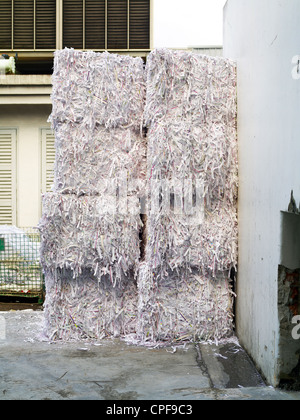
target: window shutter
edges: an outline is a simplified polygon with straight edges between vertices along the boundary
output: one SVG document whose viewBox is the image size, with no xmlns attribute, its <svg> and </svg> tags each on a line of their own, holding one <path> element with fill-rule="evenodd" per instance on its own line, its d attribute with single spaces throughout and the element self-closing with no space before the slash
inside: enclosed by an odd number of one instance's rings
<svg viewBox="0 0 300 420">
<path fill-rule="evenodd" d="M 14 49 L 34 49 L 34 0 L 14 0 Z"/>
<path fill-rule="evenodd" d="M 96 1 L 94 0 L 86 0 L 85 3 L 86 4 L 85 9 L 85 49 L 105 49 L 105 0 Z"/>
<path fill-rule="evenodd" d="M 16 225 L 16 130 L 6 130 L 0 129 L 0 225 Z"/>
<path fill-rule="evenodd" d="M 63 47 L 72 47 L 76 49 L 84 48 L 97 50 L 106 49 L 150 49 L 150 0 L 63 0 Z M 41 50 L 45 49 L 52 50 L 56 49 L 56 28 L 57 24 L 56 17 L 56 0 L 0 0 L 0 49 L 5 50 L 12 49 L 25 49 L 31 50 L 35 48 Z M 12 3 L 13 5 L 13 22 L 12 19 Z M 85 13 L 83 9 L 85 3 Z"/>
<path fill-rule="evenodd" d="M 64 47 L 71 47 L 77 49 L 83 49 L 83 0 L 64 0 L 63 5 L 63 43 Z"/>
<path fill-rule="evenodd" d="M 12 26 L 11 22 L 12 16 L 12 4 L 11 0 L 1 0 L 0 3 L 0 48 L 4 50 L 7 49 L 11 49 L 12 45 Z"/>
<path fill-rule="evenodd" d="M 129 18 L 130 26 L 130 49 L 150 49 L 150 0 L 130 0 L 130 20 Z"/>
<path fill-rule="evenodd" d="M 127 7 L 128 3 L 127 0 L 108 0 L 108 14 L 107 21 L 108 29 L 107 27 L 108 41 L 108 49 L 127 49 L 127 32 L 128 16 Z"/>
<path fill-rule="evenodd" d="M 56 0 L 36 0 L 36 49 L 56 49 Z"/>
<path fill-rule="evenodd" d="M 55 152 L 55 139 L 53 131 L 50 129 L 42 129 L 42 188 L 42 193 L 46 193 L 46 192 L 50 191 L 54 181 L 54 174 Z"/>
</svg>

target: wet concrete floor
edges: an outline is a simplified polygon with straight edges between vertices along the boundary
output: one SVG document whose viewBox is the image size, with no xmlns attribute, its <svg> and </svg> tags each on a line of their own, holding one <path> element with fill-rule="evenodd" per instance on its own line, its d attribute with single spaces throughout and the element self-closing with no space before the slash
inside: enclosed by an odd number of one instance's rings
<svg viewBox="0 0 300 420">
<path fill-rule="evenodd" d="M 224 400 L 300 400 L 300 393 L 286 392 L 267 386 L 246 354 L 235 339 L 217 346 L 208 344 L 190 344 L 174 347 L 153 349 L 128 345 L 122 340 L 105 340 L 98 343 L 50 343 L 41 339 L 44 312 L 28 309 L 21 311 L 0 312 L 0 400 L 95 400 L 118 401 L 171 401 Z"/>
</svg>

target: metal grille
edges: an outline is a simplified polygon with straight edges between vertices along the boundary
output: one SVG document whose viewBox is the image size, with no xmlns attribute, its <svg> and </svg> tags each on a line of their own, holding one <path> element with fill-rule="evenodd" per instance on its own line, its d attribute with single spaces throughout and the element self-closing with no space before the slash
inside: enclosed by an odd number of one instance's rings
<svg viewBox="0 0 300 420">
<path fill-rule="evenodd" d="M 108 49 L 124 49 L 128 48 L 128 0 L 110 0 L 108 3 L 107 33 L 108 37 Z"/>
<path fill-rule="evenodd" d="M 34 2 L 31 0 L 14 0 L 13 6 L 14 14 L 13 24 L 14 30 L 14 49 L 34 49 Z"/>
<path fill-rule="evenodd" d="M 56 47 L 56 0 L 0 0 L 0 48 L 6 50 L 12 49 L 17 50 L 24 50 L 47 49 L 54 50 Z"/>
<path fill-rule="evenodd" d="M 83 30 L 84 26 L 83 19 L 83 0 L 64 0 L 63 5 L 63 43 L 65 47 L 71 47 L 77 49 L 83 48 Z"/>
<path fill-rule="evenodd" d="M 0 296 L 15 296 L 42 297 L 44 290 L 44 282 L 42 270 L 40 264 L 40 236 L 38 231 L 34 229 L 29 229 L 23 230 L 12 227 L 6 227 L 10 229 L 0 229 Z"/>
<path fill-rule="evenodd" d="M 130 35 L 129 33 L 130 44 L 129 49 L 145 49 L 149 48 L 150 44 L 150 4 L 149 0 L 130 0 L 130 15 L 129 19 L 130 25 Z"/>
<path fill-rule="evenodd" d="M 90 49 L 105 49 L 106 43 L 105 44 L 106 34 L 105 26 L 106 16 L 106 4 L 105 0 L 97 1 L 90 0 L 86 0 L 85 3 L 85 48 Z"/>
<path fill-rule="evenodd" d="M 151 0 L 17 0 L 0 0 L 0 48 L 4 51 L 14 50 L 25 51 L 50 51 L 67 47 L 71 47 L 77 49 L 110 50 L 144 50 L 150 49 L 150 32 Z"/>
<path fill-rule="evenodd" d="M 1 0 L 0 3 L 0 41 L 1 49 L 9 49 L 11 48 L 12 40 L 12 22 L 11 18 L 12 14 L 12 4 L 11 0 Z"/>
<path fill-rule="evenodd" d="M 37 0 L 36 3 L 36 49 L 56 49 L 56 0 Z"/>
</svg>

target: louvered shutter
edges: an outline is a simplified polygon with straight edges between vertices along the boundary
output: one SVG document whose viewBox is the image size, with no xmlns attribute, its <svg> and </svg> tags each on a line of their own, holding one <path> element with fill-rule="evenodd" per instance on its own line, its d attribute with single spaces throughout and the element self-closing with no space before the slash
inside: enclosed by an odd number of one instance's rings
<svg viewBox="0 0 300 420">
<path fill-rule="evenodd" d="M 64 0 L 63 5 L 63 43 L 64 47 L 71 47 L 77 49 L 83 49 L 83 0 Z"/>
<path fill-rule="evenodd" d="M 55 152 L 55 140 L 53 132 L 51 129 L 42 129 L 42 193 L 50 191 L 53 184 L 54 178 L 54 174 Z"/>
<path fill-rule="evenodd" d="M 150 0 L 130 0 L 130 16 L 129 20 L 130 24 L 130 49 L 150 49 Z"/>
<path fill-rule="evenodd" d="M 56 0 L 36 0 L 36 49 L 56 49 Z"/>
<path fill-rule="evenodd" d="M 97 0 L 99 1 L 91 0 L 86 0 L 85 3 L 85 49 L 105 49 L 105 0 Z"/>
<path fill-rule="evenodd" d="M 127 35 L 128 13 L 127 8 L 128 2 L 127 0 L 108 0 L 107 23 L 108 49 L 127 49 Z"/>
<path fill-rule="evenodd" d="M 34 0 L 14 0 L 14 49 L 34 49 Z"/>
<path fill-rule="evenodd" d="M 6 130 L 0 129 L 0 225 L 16 225 L 16 130 Z"/>
<path fill-rule="evenodd" d="M 1 0 L 0 3 L 0 49 L 4 49 L 3 50 L 12 48 L 12 22 L 11 24 L 12 18 L 12 4 L 11 0 Z"/>
</svg>

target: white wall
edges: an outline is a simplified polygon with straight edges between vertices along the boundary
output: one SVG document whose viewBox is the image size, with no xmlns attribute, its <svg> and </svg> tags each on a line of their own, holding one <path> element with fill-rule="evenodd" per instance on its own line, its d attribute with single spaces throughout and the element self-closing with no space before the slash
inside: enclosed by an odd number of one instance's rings
<svg viewBox="0 0 300 420">
<path fill-rule="evenodd" d="M 292 188 L 298 205 L 300 200 L 300 82 L 292 77 L 292 58 L 300 52 L 300 0 L 228 0 L 224 10 L 224 56 L 237 60 L 238 69 L 238 124 L 240 179 L 239 204 L 239 258 L 237 320 L 237 330 L 240 340 L 263 372 L 270 384 L 277 386 L 279 371 L 279 329 L 277 299 L 278 266 L 280 262 L 281 232 L 281 210 L 287 210 Z"/>
<path fill-rule="evenodd" d="M 41 215 L 41 164 L 42 160 L 41 153 L 41 128 L 46 128 L 50 126 L 47 122 L 48 117 L 51 112 L 51 105 L 0 105 L 0 128 L 13 128 L 17 129 L 17 225 L 21 227 L 33 227 L 37 225 Z"/>
</svg>

